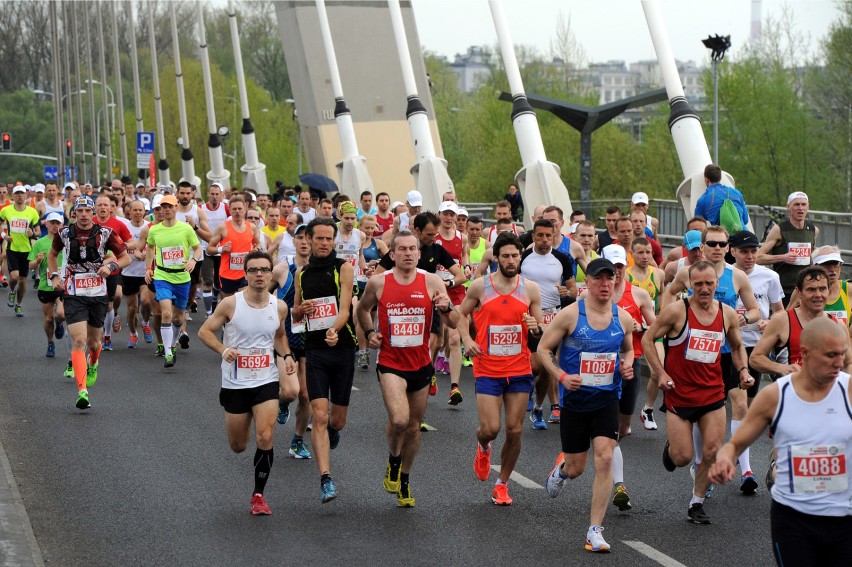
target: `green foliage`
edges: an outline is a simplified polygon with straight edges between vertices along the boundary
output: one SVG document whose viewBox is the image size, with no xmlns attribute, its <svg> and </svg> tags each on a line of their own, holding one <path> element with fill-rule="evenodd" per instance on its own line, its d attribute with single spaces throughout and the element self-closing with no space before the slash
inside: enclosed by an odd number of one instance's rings
<svg viewBox="0 0 852 567">
<path fill-rule="evenodd" d="M 12 135 L 12 152 L 45 155 L 56 155 L 53 120 L 53 104 L 49 102 L 40 102 L 28 88 L 14 92 L 0 94 L 0 129 Z M 55 165 L 56 161 L 46 161 L 36 158 L 13 157 L 0 152 L 0 169 L 3 173 L 2 181 L 20 180 L 32 184 L 38 179 L 43 179 L 43 165 Z"/>
</svg>

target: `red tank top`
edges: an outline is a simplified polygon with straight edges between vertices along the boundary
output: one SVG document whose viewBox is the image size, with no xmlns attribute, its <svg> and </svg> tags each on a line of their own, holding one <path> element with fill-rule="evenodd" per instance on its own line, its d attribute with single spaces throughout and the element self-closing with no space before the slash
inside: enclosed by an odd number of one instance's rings
<svg viewBox="0 0 852 567">
<path fill-rule="evenodd" d="M 629 282 L 625 282 L 625 286 L 623 294 L 617 305 L 629 313 L 633 319 L 641 325 L 644 319 L 640 309 L 636 303 L 632 293 L 632 284 Z M 643 332 L 633 332 L 632 336 L 634 352 L 634 360 L 643 354 L 641 343 Z"/>
<path fill-rule="evenodd" d="M 504 295 L 499 293 L 493 286 L 493 275 L 489 274 L 484 280 L 484 291 L 479 309 L 473 315 L 476 331 L 476 341 L 483 353 L 473 358 L 474 377 L 505 378 L 531 374 L 530 355 L 527 342 L 528 328 L 523 322 L 523 314 L 528 312 L 529 307 L 526 296 L 523 277 L 518 276 L 518 282 L 514 290 Z"/>
<path fill-rule="evenodd" d="M 463 242 L 461 237 L 457 231 L 454 231 L 454 236 L 450 239 L 446 239 L 439 233 L 436 237 L 435 243 L 441 245 L 462 268 Z M 466 288 L 462 285 L 458 285 L 448 289 L 448 294 L 453 304 L 457 306 L 461 304 L 466 294 Z M 440 265 L 438 268 L 438 275 L 445 279 L 450 279 L 449 271 Z"/>
<path fill-rule="evenodd" d="M 721 369 L 721 349 L 725 342 L 723 305 L 718 302 L 718 314 L 710 325 L 703 325 L 689 306 L 688 300 L 684 298 L 687 308 L 687 322 L 678 337 L 667 340 L 667 349 L 665 359 L 665 369 L 675 382 L 675 389 L 664 392 L 665 406 L 671 411 L 676 407 L 698 407 L 712 404 L 724 399 L 725 393 Z"/>
<path fill-rule="evenodd" d="M 231 221 L 226 221 L 226 235 L 218 245 L 223 246 L 229 242 L 233 245 L 230 252 L 223 252 L 219 271 L 220 277 L 231 280 L 239 280 L 245 277 L 245 258 L 252 249 L 253 239 L 253 233 L 249 224 L 246 222 L 244 231 L 240 232 L 235 229 Z"/>
<path fill-rule="evenodd" d="M 378 215 L 375 215 L 376 219 L 376 228 L 374 232 L 374 236 L 380 236 L 386 232 L 391 230 L 393 226 L 394 218 L 393 214 L 389 214 L 388 218 L 384 219 Z"/>
<path fill-rule="evenodd" d="M 378 364 L 397 370 L 410 372 L 418 370 L 431 364 L 429 341 L 433 311 L 433 307 L 426 283 L 426 272 L 418 270 L 413 282 L 406 285 L 398 283 L 392 270 L 381 274 L 384 279 L 384 286 L 378 306 L 379 331 L 382 336 L 381 346 L 378 355 Z"/>
</svg>

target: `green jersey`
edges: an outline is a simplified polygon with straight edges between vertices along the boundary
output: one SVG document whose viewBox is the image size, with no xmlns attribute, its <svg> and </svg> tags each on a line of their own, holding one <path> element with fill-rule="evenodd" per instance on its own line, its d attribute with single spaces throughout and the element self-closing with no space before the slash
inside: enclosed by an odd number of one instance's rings
<svg viewBox="0 0 852 567">
<path fill-rule="evenodd" d="M 37 271 L 39 280 L 38 291 L 54 291 L 53 286 L 47 275 L 48 263 L 47 258 L 55 237 L 48 234 L 34 242 L 28 256 L 28 260 L 32 261 L 36 259 L 40 253 L 44 253 L 44 257 L 37 266 Z M 61 267 L 63 262 L 63 252 L 60 252 L 57 261 L 57 265 Z"/>
<path fill-rule="evenodd" d="M 156 248 L 155 256 L 156 260 L 155 279 L 175 284 L 181 284 L 190 282 L 190 273 L 185 270 L 186 264 L 191 257 L 191 252 L 190 248 L 199 244 L 199 240 L 195 232 L 187 223 L 177 222 L 174 226 L 168 227 L 161 223 L 150 227 L 147 239 L 147 244 Z"/>
<path fill-rule="evenodd" d="M 8 249 L 17 252 L 29 252 L 31 249 L 31 243 L 30 238 L 27 234 L 27 229 L 31 228 L 35 229 L 39 224 L 39 216 L 37 212 L 34 208 L 28 206 L 22 211 L 18 211 L 13 204 L 0 210 L 0 219 L 6 222 L 8 226 L 8 231 L 11 237 L 11 241 Z"/>
</svg>

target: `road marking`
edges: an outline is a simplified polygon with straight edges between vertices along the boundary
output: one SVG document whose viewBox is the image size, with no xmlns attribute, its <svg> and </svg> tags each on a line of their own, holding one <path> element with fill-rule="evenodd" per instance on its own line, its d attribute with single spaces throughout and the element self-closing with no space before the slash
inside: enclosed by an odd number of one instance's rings
<svg viewBox="0 0 852 567">
<path fill-rule="evenodd" d="M 543 486 L 527 478 L 520 474 L 515 471 L 513 471 L 510 476 L 510 480 L 511 480 L 522 486 L 526 488 L 537 489 L 543 489 Z M 499 465 L 491 465 L 491 468 L 499 474 L 500 470 Z"/>
<path fill-rule="evenodd" d="M 358 387 L 353 386 L 351 387 L 352 391 L 360 391 Z"/>
<path fill-rule="evenodd" d="M 626 544 L 638 552 L 666 567 L 686 567 L 685 565 L 670 557 L 650 546 L 640 541 L 622 541 L 622 543 Z"/>
</svg>

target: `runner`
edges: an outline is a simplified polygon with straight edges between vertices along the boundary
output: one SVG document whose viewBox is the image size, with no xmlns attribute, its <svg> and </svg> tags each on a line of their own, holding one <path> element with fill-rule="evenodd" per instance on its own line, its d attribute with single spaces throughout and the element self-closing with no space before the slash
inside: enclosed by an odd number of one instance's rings
<svg viewBox="0 0 852 567">
<path fill-rule="evenodd" d="M 611 301 L 617 271 L 612 262 L 603 258 L 590 261 L 586 268 L 587 297 L 563 309 L 548 326 L 539 344 L 538 351 L 543 368 L 558 379 L 560 386 L 562 417 L 560 431 L 562 449 L 545 483 L 548 495 L 555 499 L 561 492 L 567 479 L 579 477 L 585 469 L 590 446 L 593 450 L 595 470 L 589 527 L 586 534 L 585 549 L 594 552 L 609 552 L 610 547 L 602 535 L 607 502 L 612 491 L 612 454 L 618 438 L 618 401 L 623 380 L 633 380 L 633 342 L 631 338 L 633 318 Z M 559 367 L 552 361 L 559 350 Z"/>
<path fill-rule="evenodd" d="M 12 191 L 13 204 L 0 209 L 0 220 L 7 224 L 0 237 L 6 242 L 6 259 L 8 266 L 9 295 L 7 305 L 14 308 L 15 317 L 23 317 L 22 301 L 26 293 L 26 279 L 29 273 L 29 265 L 28 256 L 31 249 L 31 239 L 35 236 L 39 223 L 39 216 L 36 210 L 26 204 L 26 187 L 17 184 Z"/>
<path fill-rule="evenodd" d="M 693 292 L 692 296 L 663 309 L 642 340 L 647 361 L 659 378 L 659 386 L 664 392 L 664 404 L 661 410 L 666 412 L 667 441 L 663 451 L 663 465 L 670 473 L 680 466 L 688 465 L 696 452 L 692 433 L 693 425 L 697 424 L 703 441 L 700 447 L 703 457 L 696 471 L 688 513 L 688 521 L 699 524 L 711 524 L 703 504 L 710 485 L 707 474 L 724 437 L 726 421 L 725 408 L 726 380 L 722 365 L 722 348 L 727 343 L 742 388 L 750 387 L 753 380 L 748 371 L 747 359 L 739 331 L 742 317 L 731 307 L 714 298 L 719 282 L 716 264 L 709 261 L 700 261 L 690 266 L 688 276 Z M 665 336 L 667 347 L 664 367 L 657 354 L 653 341 Z"/>
<path fill-rule="evenodd" d="M 61 292 L 55 290 L 47 274 L 48 265 L 47 257 L 55 236 L 63 224 L 63 214 L 56 212 L 52 212 L 45 215 L 44 222 L 48 231 L 46 235 L 34 242 L 28 256 L 30 269 L 36 270 L 39 276 L 38 281 L 37 293 L 44 317 L 43 327 L 48 341 L 46 357 L 55 357 L 56 350 L 54 341 L 54 337 L 61 340 L 66 336 L 64 325 L 64 309 Z M 70 334 L 66 340 L 68 347 L 69 358 L 65 373 L 67 377 L 73 377 L 73 368 L 71 361 Z M 57 261 L 60 266 L 63 261 L 61 252 Z"/>
<path fill-rule="evenodd" d="M 376 216 L 364 214 L 359 221 L 359 229 L 365 237 L 362 245 L 361 254 L 366 264 L 362 273 L 356 275 L 356 283 L 358 287 L 358 297 L 362 296 L 367 284 L 368 278 L 372 276 L 380 260 L 388 251 L 388 247 L 382 240 L 374 238 L 376 223 Z M 362 369 L 367 369 L 369 364 L 368 345 L 367 339 L 361 326 L 356 318 L 358 345 L 356 356 L 358 366 Z"/>
<path fill-rule="evenodd" d="M 449 328 L 455 327 L 455 322 L 448 318 L 453 308 L 443 281 L 436 275 L 417 269 L 420 247 L 417 237 L 409 231 L 400 231 L 393 239 L 391 252 L 395 263 L 392 269 L 370 279 L 358 304 L 357 314 L 361 327 L 367 330 L 370 348 L 378 348 L 377 373 L 388 414 L 387 434 L 389 449 L 388 463 L 383 484 L 386 491 L 397 495 L 397 505 L 401 507 L 414 507 L 415 501 L 410 489 L 410 474 L 420 446 L 420 427 L 425 412 L 429 386 L 434 372 L 430 351 L 429 338 L 434 309 L 439 312 Z M 371 311 L 378 307 L 378 331 L 373 330 Z"/>
<path fill-rule="evenodd" d="M 141 315 L 143 323 L 143 334 L 146 342 L 150 343 L 153 339 L 148 322 L 151 316 L 151 299 L 145 281 L 145 271 L 146 271 L 144 246 L 140 246 L 130 252 L 132 262 L 121 271 L 124 298 L 126 302 L 126 321 L 130 335 L 126 348 L 135 348 L 138 344 L 138 333 L 137 333 L 139 306 L 141 302 Z M 140 243 L 145 242 L 140 239 L 142 231 L 147 228 L 148 224 L 145 220 L 145 207 L 141 200 L 131 202 L 131 215 L 128 230 L 133 240 Z"/>
<path fill-rule="evenodd" d="M 494 504 L 506 506 L 514 503 L 509 493 L 508 481 L 521 450 L 522 425 L 527 401 L 533 388 L 533 380 L 527 334 L 540 338 L 542 331 L 541 291 L 538 284 L 520 275 L 521 257 L 523 246 L 513 233 L 499 234 L 492 246 L 498 263 L 498 271 L 473 282 L 455 317 L 466 351 L 472 358 L 476 389 L 479 424 L 476 433 L 477 445 L 473 468 L 477 478 L 485 482 L 490 475 L 492 442 L 498 436 L 501 426 L 501 408 L 505 419 L 505 439 L 501 454 L 499 477 L 492 492 L 491 499 Z M 472 313 L 477 339 L 471 338 L 469 320 Z"/>
<path fill-rule="evenodd" d="M 131 261 L 121 240 L 111 229 L 93 223 L 95 204 L 90 197 L 79 197 L 75 204 L 74 211 L 76 219 L 74 223 L 62 229 L 55 235 L 48 257 L 49 280 L 56 291 L 64 291 L 64 303 L 67 331 L 72 341 L 71 359 L 78 391 L 76 407 L 82 410 L 91 408 L 88 388 L 94 385 L 98 377 L 99 356 L 102 350 L 101 334 L 109 301 L 107 293 L 106 279 L 111 273 L 128 265 Z M 63 278 L 60 273 L 58 259 L 60 252 L 64 258 Z M 108 250 L 116 256 L 110 263 L 103 263 Z M 85 351 L 88 346 L 88 358 Z"/>
<path fill-rule="evenodd" d="M 204 208 L 197 205 L 194 201 L 195 187 L 189 182 L 184 180 L 179 182 L 177 194 L 178 204 L 175 215 L 177 220 L 188 224 L 197 234 L 202 246 L 202 261 L 195 265 L 191 274 L 189 298 L 190 309 L 185 319 L 181 334 L 186 333 L 186 320 L 191 320 L 191 314 L 197 311 L 196 299 L 202 271 L 203 259 L 203 252 L 206 247 L 206 241 L 210 239 L 212 235 Z"/>
<path fill-rule="evenodd" d="M 582 266 L 587 265 L 590 261 L 598 257 L 598 253 L 594 250 L 594 243 L 596 235 L 595 226 L 591 221 L 585 220 L 578 222 L 574 233 L 571 238 L 579 243 L 583 250 L 584 254 L 583 263 L 575 260 L 575 283 L 578 298 L 585 288 L 585 273 Z"/>
<path fill-rule="evenodd" d="M 63 201 L 59 199 L 58 189 L 55 183 L 49 182 L 45 185 L 44 192 L 44 199 L 36 204 L 36 210 L 39 215 L 41 226 L 41 236 L 45 236 L 48 233 L 46 221 L 46 217 L 49 213 L 56 212 L 62 217 L 64 223 L 65 213 L 65 207 Z"/>
<path fill-rule="evenodd" d="M 291 213 L 286 217 L 285 230 L 275 237 L 268 251 L 275 261 L 276 265 L 281 262 L 285 262 L 287 258 L 296 255 L 296 247 L 294 241 L 295 231 L 296 227 L 307 224 L 302 222 L 302 216 L 298 213 Z"/>
<path fill-rule="evenodd" d="M 98 225 L 109 228 L 115 232 L 125 245 L 127 250 L 132 252 L 136 247 L 136 243 L 132 238 L 126 224 L 117 218 L 115 214 L 117 203 L 117 198 L 108 193 L 101 193 L 96 200 L 96 217 L 95 221 Z M 118 333 L 121 328 L 121 321 L 118 311 L 121 305 L 123 294 L 120 270 L 116 270 L 106 279 L 107 293 L 112 306 L 107 311 L 105 318 L 103 338 L 103 350 L 112 351 L 111 333 Z"/>
<path fill-rule="evenodd" d="M 376 218 L 376 225 L 375 236 L 382 238 L 385 233 L 391 231 L 394 223 L 394 216 L 390 209 L 390 198 L 388 194 L 384 192 L 381 192 L 376 195 L 376 203 L 378 211 L 375 216 Z"/>
<path fill-rule="evenodd" d="M 247 285 L 245 278 L 244 260 L 247 254 L 258 246 L 260 241 L 257 227 L 246 221 L 245 217 L 247 210 L 245 200 L 239 195 L 234 195 L 229 202 L 229 206 L 232 217 L 217 227 L 207 246 L 207 253 L 221 255 L 221 262 L 219 271 L 221 296 L 226 297 L 233 294 Z"/>
<path fill-rule="evenodd" d="M 219 272 L 221 256 L 217 254 L 211 255 L 204 246 L 206 252 L 202 264 L 202 295 L 207 316 L 210 315 L 218 302 L 219 288 Z M 218 183 L 211 183 L 207 191 L 207 203 L 203 206 L 210 232 L 216 231 L 230 216 L 230 210 L 228 205 L 222 201 L 222 186 Z"/>
<path fill-rule="evenodd" d="M 730 481 L 736 475 L 735 458 L 769 427 L 778 458 L 778 481 L 772 488 L 772 502 L 770 514 L 772 546 L 778 566 L 825 565 L 843 565 L 852 555 L 852 513 L 849 508 L 852 497 L 852 470 L 848 465 L 852 456 L 852 406 L 850 402 L 850 375 L 841 370 L 848 365 L 849 337 L 844 330 L 823 317 L 806 323 L 800 337 L 802 358 L 801 369 L 780 379 L 760 392 L 737 433 L 719 451 L 710 473 L 711 480 L 718 483 Z"/>
<path fill-rule="evenodd" d="M 293 316 L 293 323 L 306 322 L 305 338 L 307 383 L 313 415 L 312 443 L 320 475 L 322 504 L 337 498 L 337 491 L 330 475 L 330 450 L 336 448 L 340 439 L 340 431 L 345 427 L 354 375 L 355 332 L 351 309 L 354 280 L 354 272 L 351 265 L 336 256 L 334 245 L 337 228 L 332 219 L 316 218 L 307 225 L 307 236 L 311 246 L 311 257 L 309 263 L 297 272 Z"/>
<path fill-rule="evenodd" d="M 838 247 L 829 245 L 818 248 L 813 251 L 813 265 L 819 265 L 825 268 L 829 276 L 829 289 L 824 310 L 834 317 L 848 326 L 852 320 L 852 303 L 850 303 L 848 281 L 842 279 L 843 260 Z M 788 303 L 789 307 L 799 307 L 798 291 L 794 290 L 793 295 Z"/>
<path fill-rule="evenodd" d="M 295 399 L 298 386 L 294 358 L 289 348 L 285 328 L 288 312 L 287 306 L 268 292 L 273 264 L 270 255 L 255 250 L 245 257 L 245 267 L 249 282 L 245 290 L 223 300 L 214 314 L 206 320 L 199 331 L 199 340 L 222 357 L 222 386 L 219 398 L 225 412 L 225 420 L 229 445 L 236 454 L 245 451 L 248 445 L 252 421 L 254 421 L 257 447 L 254 459 L 254 487 L 249 509 L 253 515 L 270 515 L 271 511 L 263 495 L 274 459 L 273 444 L 279 386 L 279 374 L 285 376 L 279 388 Z M 224 327 L 223 342 L 218 340 L 217 335 Z"/>
</svg>

